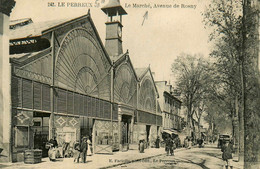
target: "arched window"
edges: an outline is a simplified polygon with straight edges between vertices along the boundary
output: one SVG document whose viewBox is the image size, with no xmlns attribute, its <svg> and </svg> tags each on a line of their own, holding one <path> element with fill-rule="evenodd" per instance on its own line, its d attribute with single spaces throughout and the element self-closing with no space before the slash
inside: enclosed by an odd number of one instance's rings
<svg viewBox="0 0 260 169">
<path fill-rule="evenodd" d="M 142 81 L 140 89 L 140 94 L 139 98 L 140 108 L 144 110 L 152 112 L 156 112 L 156 92 L 152 83 L 152 80 L 148 78 L 147 78 Z"/>
<path fill-rule="evenodd" d="M 126 104 L 136 107 L 137 91 L 137 82 L 133 71 L 129 65 L 127 64 L 129 63 L 124 63 L 124 64 L 119 66 L 116 70 L 114 88 L 114 99 L 116 102 L 120 102 Z"/>
<path fill-rule="evenodd" d="M 110 80 L 108 72 L 108 63 L 102 50 L 99 43 L 95 40 L 94 36 L 84 29 L 82 28 L 78 28 L 70 31 L 61 42 L 61 45 L 58 51 L 56 60 L 55 65 L 55 85 L 71 90 L 81 93 L 90 95 L 106 99 L 109 99 L 110 91 Z"/>
</svg>

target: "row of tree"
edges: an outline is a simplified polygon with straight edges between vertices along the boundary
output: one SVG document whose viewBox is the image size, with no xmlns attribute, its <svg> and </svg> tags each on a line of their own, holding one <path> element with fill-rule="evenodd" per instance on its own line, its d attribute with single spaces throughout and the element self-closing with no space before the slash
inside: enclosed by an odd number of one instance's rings
<svg viewBox="0 0 260 169">
<path fill-rule="evenodd" d="M 240 160 L 244 161 L 245 168 L 253 168 L 259 165 L 260 157 L 260 99 L 259 58 L 259 2 L 256 0 L 210 0 L 212 1 L 203 14 L 205 24 L 211 31 L 209 38 L 214 44 L 214 49 L 211 51 L 209 60 L 200 55 L 181 54 L 172 65 L 172 71 L 177 74 L 177 87 L 182 93 L 183 104 L 187 109 L 187 118 L 188 126 L 192 128 L 195 133 L 195 120 L 200 125 L 202 114 L 206 112 L 206 119 L 212 128 L 219 130 L 228 123 L 232 123 L 234 141 L 236 145 Z"/>
</svg>

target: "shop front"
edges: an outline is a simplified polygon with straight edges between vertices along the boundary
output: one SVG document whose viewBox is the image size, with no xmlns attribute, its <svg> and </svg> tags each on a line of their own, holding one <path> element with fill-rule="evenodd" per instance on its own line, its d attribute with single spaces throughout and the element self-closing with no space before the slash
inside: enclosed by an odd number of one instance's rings
<svg viewBox="0 0 260 169">
<path fill-rule="evenodd" d="M 33 140 L 34 148 L 35 149 L 41 149 L 42 151 L 42 157 L 47 157 L 48 155 L 48 149 L 46 149 L 46 146 L 45 146 L 49 139 L 49 127 L 50 113 L 44 113 L 35 111 L 34 113 L 33 111 L 33 127 L 32 125 L 33 136 L 34 142 Z"/>
<path fill-rule="evenodd" d="M 118 107 L 118 118 L 119 134 L 119 138 L 120 142 L 119 147 L 120 151 L 125 151 L 129 150 L 129 145 L 133 143 L 133 139 L 134 119 L 134 115 L 135 109 L 130 106 L 125 105 L 121 104 L 119 104 Z"/>
</svg>

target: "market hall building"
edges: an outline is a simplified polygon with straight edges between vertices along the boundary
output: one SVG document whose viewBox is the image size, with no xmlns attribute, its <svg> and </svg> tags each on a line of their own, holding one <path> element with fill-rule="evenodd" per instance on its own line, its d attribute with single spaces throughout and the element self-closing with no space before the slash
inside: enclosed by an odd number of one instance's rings
<svg viewBox="0 0 260 169">
<path fill-rule="evenodd" d="M 10 138 L 4 141 L 0 140 L 0 145 L 3 150 L 1 161 L 24 161 L 23 151 L 27 149 L 38 148 L 44 150 L 42 154 L 46 156 L 45 143 L 51 138 L 55 136 L 60 147 L 66 142 L 72 146 L 74 142 L 85 136 L 91 136 L 95 153 L 111 153 L 115 150 L 128 150 L 131 146 L 136 147 L 140 139 L 145 139 L 147 146 L 151 146 L 162 131 L 162 117 L 157 104 L 158 94 L 150 68 L 140 69 L 134 69 L 128 52 L 123 53 L 122 44 L 122 16 L 127 14 L 118 1 L 111 0 L 102 10 L 108 17 L 106 24 L 106 41 L 104 47 L 89 12 L 83 16 L 69 20 L 62 20 L 39 23 L 34 23 L 30 18 L 14 21 L 10 21 L 9 34 L 10 55 L 3 55 L 4 59 L 10 67 L 10 73 L 5 76 L 11 79 L 10 99 L 11 105 L 10 111 L 0 112 L 1 121 L 10 118 L 10 123 L 0 123 L 0 129 L 5 131 Z"/>
</svg>

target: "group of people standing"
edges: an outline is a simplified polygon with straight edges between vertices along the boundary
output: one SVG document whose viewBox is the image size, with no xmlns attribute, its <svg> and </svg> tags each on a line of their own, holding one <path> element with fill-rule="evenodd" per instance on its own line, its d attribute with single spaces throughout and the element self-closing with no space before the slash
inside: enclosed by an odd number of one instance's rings
<svg viewBox="0 0 260 169">
<path fill-rule="evenodd" d="M 56 138 L 57 137 L 53 137 L 46 145 L 47 148 L 49 149 L 48 154 L 50 161 L 54 161 L 59 157 L 69 157 L 74 156 L 74 162 L 78 162 L 79 164 L 79 160 L 81 157 L 81 161 L 84 163 L 86 163 L 86 159 L 87 155 L 92 155 L 93 153 L 92 143 L 90 137 L 88 136 L 82 138 L 81 142 L 79 142 L 79 140 L 76 141 L 73 146 L 73 152 L 71 149 L 71 156 L 66 156 L 64 152 L 60 152 L 58 149 L 58 144 Z M 60 154 L 64 154 L 62 156 L 58 155 Z M 68 145 L 66 146 L 69 146 L 69 142 Z"/>
<path fill-rule="evenodd" d="M 80 160 L 84 163 L 86 163 L 86 159 L 88 154 L 91 155 L 93 154 L 92 142 L 91 141 L 89 137 L 90 136 L 87 136 L 82 138 L 81 143 L 77 140 L 75 144 L 74 145 L 74 162 L 80 163 L 79 162 L 80 157 L 82 159 Z"/>
</svg>

